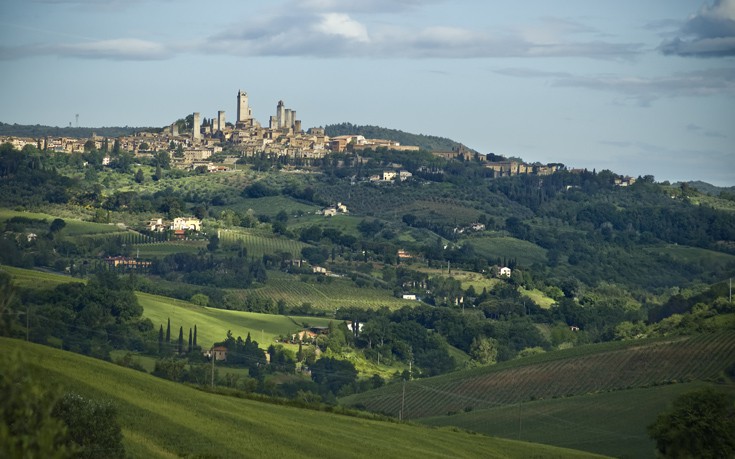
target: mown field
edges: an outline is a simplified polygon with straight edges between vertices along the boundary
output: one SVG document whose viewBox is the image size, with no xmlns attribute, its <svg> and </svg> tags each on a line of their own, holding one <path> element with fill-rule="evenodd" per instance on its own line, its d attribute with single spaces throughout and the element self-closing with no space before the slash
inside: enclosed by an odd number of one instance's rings
<svg viewBox="0 0 735 459">
<path fill-rule="evenodd" d="M 454 426 L 490 435 L 595 452 L 618 457 L 639 458 L 650 458 L 654 456 L 655 445 L 646 432 L 646 427 L 653 423 L 658 414 L 666 410 L 675 398 L 685 393 L 706 387 L 735 393 L 735 384 L 726 385 L 700 382 L 692 382 L 645 388 L 633 389 L 546 400 L 526 401 L 522 403 L 435 417 L 420 419 L 421 423 L 434 426 Z"/>
<path fill-rule="evenodd" d="M 244 298 L 250 296 L 266 299 L 271 299 L 275 302 L 282 300 L 291 307 L 309 303 L 316 309 L 332 312 L 339 308 L 346 307 L 358 307 L 374 309 L 384 306 L 393 309 L 417 304 L 416 302 L 394 297 L 390 291 L 369 287 L 357 288 L 350 279 L 332 278 L 322 283 L 301 282 L 295 276 L 280 272 L 269 271 L 266 285 L 257 289 L 233 291 Z"/>
<path fill-rule="evenodd" d="M 110 233 L 123 232 L 125 231 L 116 225 L 112 224 L 97 223 L 68 218 L 64 218 L 66 225 L 60 232 L 61 236 L 76 236 L 94 234 L 103 234 Z M 0 224 L 14 217 L 20 217 L 44 221 L 47 229 L 51 222 L 58 217 L 49 214 L 18 211 L 8 209 L 0 208 Z"/>
<path fill-rule="evenodd" d="M 13 285 L 24 288 L 53 288 L 61 284 L 73 282 L 77 282 L 86 283 L 86 280 L 58 274 L 13 267 L 4 265 L 0 265 L 0 270 L 4 271 L 12 276 Z"/>
<path fill-rule="evenodd" d="M 187 302 L 165 297 L 138 292 L 137 296 L 144 309 L 144 316 L 152 321 L 157 329 L 161 325 L 166 328 L 167 320 L 171 320 L 172 337 L 182 326 L 188 337 L 188 329 L 197 326 L 198 338 L 198 343 L 203 348 L 207 348 L 217 341 L 221 341 L 225 339 L 227 331 L 231 330 L 235 337 L 240 336 L 244 339 L 248 333 L 265 349 L 280 335 L 288 335 L 302 329 L 304 323 L 313 326 L 326 326 L 331 320 L 327 318 L 305 317 L 291 317 L 211 308 L 199 306 Z"/>
<path fill-rule="evenodd" d="M 735 331 L 729 331 L 665 340 L 652 340 L 645 342 L 621 342 L 587 346 L 554 352 L 508 362 L 494 366 L 449 374 L 428 379 L 411 381 L 405 385 L 405 406 L 412 419 L 445 415 L 451 412 L 484 409 L 532 400 L 547 399 L 672 383 L 717 378 L 727 368 L 735 363 Z M 358 405 L 373 411 L 397 416 L 402 396 L 400 387 L 395 385 L 343 398 L 342 403 L 353 406 Z"/>
<path fill-rule="evenodd" d="M 212 394 L 105 362 L 42 346 L 0 337 L 0 344 L 6 354 L 22 354 L 25 364 L 39 380 L 53 383 L 86 396 L 111 401 L 117 408 L 127 453 L 131 457 L 161 458 L 184 457 L 425 457 L 591 457 L 588 453 L 483 436 L 446 429 L 440 429 L 351 417 Z"/>
</svg>

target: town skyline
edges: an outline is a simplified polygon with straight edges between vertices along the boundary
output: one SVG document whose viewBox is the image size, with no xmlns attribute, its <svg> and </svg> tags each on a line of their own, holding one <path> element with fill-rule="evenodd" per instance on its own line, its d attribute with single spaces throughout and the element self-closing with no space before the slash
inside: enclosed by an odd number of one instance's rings
<svg viewBox="0 0 735 459">
<path fill-rule="evenodd" d="M 520 157 L 529 162 L 561 162 L 573 167 L 605 169 L 632 176 L 654 174 L 657 180 L 703 180 L 722 187 L 735 185 L 735 154 L 731 132 L 735 111 L 735 44 L 735 1 L 698 2 L 604 3 L 529 1 L 517 6 L 469 1 L 457 2 L 313 1 L 239 4 L 225 0 L 216 6 L 229 14 L 204 17 L 190 1 L 174 8 L 162 1 L 139 2 L 59 0 L 50 2 L 7 2 L 1 6 L 4 26 L 0 65 L 7 81 L 1 90 L 0 122 L 73 126 L 79 113 L 79 126 L 165 126 L 195 111 L 210 119 L 223 109 L 229 121 L 237 118 L 233 89 L 247 90 L 253 117 L 265 125 L 278 99 L 298 108 L 304 129 L 342 122 L 378 126 L 450 138 L 480 152 Z"/>
</svg>

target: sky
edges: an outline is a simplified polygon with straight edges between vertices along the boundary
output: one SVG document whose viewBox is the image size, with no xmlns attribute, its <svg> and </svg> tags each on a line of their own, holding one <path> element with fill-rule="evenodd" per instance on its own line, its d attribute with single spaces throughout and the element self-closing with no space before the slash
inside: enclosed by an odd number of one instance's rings
<svg viewBox="0 0 735 459">
<path fill-rule="evenodd" d="M 478 151 L 522 158 L 528 162 L 560 162 L 570 167 L 613 171 L 627 176 L 653 175 L 657 181 L 703 180 L 719 186 L 735 186 L 735 0 L 423 0 L 39 0 L 1 0 L 0 9 L 0 122 L 60 126 L 80 126 L 164 126 L 195 111 L 210 119 L 223 109 L 229 122 L 235 119 L 237 90 L 247 91 L 254 117 L 265 126 L 279 99 L 296 112 L 304 128 L 342 122 L 376 125 L 416 133 L 448 137 Z"/>
</svg>

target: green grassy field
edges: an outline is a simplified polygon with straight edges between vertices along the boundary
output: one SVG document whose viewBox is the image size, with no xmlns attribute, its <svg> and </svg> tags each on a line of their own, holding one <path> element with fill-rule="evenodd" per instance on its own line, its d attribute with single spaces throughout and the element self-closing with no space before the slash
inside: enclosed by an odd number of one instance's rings
<svg viewBox="0 0 735 459">
<path fill-rule="evenodd" d="M 693 382 L 611 392 L 548 400 L 528 401 L 518 404 L 421 419 L 422 423 L 434 426 L 454 426 L 490 435 L 595 452 L 618 457 L 641 458 L 653 458 L 655 445 L 646 433 L 646 427 L 651 424 L 659 413 L 665 411 L 675 398 L 687 392 L 705 387 L 735 393 L 735 385 L 726 385 L 698 382 Z"/>
<path fill-rule="evenodd" d="M 75 236 L 91 234 L 99 234 L 120 232 L 125 231 L 116 225 L 112 224 L 97 223 L 68 218 L 63 218 L 67 225 L 59 232 L 63 236 Z M 23 217 L 38 220 L 45 220 L 45 225 L 50 225 L 52 221 L 59 217 L 43 213 L 36 213 L 6 209 L 0 208 L 0 222 L 4 222 L 14 217 Z"/>
<path fill-rule="evenodd" d="M 161 458 L 184 457 L 449 457 L 591 457 L 588 453 L 483 436 L 446 429 L 440 429 L 350 417 L 212 394 L 105 362 L 21 341 L 0 338 L 0 345 L 6 353 L 22 353 L 27 366 L 36 377 L 89 397 L 111 401 L 117 408 L 127 454 L 131 457 Z"/>
<path fill-rule="evenodd" d="M 519 287 L 519 290 L 522 295 L 528 297 L 542 308 L 548 309 L 557 302 L 554 299 L 547 296 L 544 293 L 537 289 L 529 290 L 524 289 Z"/>
<path fill-rule="evenodd" d="M 312 326 L 326 326 L 331 320 L 327 318 L 305 317 L 291 317 L 218 309 L 199 306 L 187 302 L 159 296 L 138 292 L 137 296 L 144 309 L 144 317 L 149 318 L 154 324 L 157 330 L 160 324 L 166 328 L 167 319 L 171 318 L 172 333 L 180 327 L 184 327 L 185 333 L 196 324 L 198 335 L 198 343 L 203 348 L 207 348 L 217 341 L 221 341 L 225 339 L 227 331 L 231 330 L 235 337 L 240 336 L 244 339 L 248 333 L 265 349 L 272 344 L 277 336 L 294 333 L 302 328 L 301 324 L 305 322 Z"/>
<path fill-rule="evenodd" d="M 406 384 L 405 404 L 410 407 L 413 418 L 437 416 L 470 408 L 474 410 L 519 403 L 534 399 L 545 399 L 648 386 L 673 382 L 683 382 L 716 378 L 735 361 L 735 330 L 664 340 L 608 343 L 552 352 L 488 367 L 453 373 L 423 380 L 412 381 Z M 402 396 L 400 387 L 394 385 L 344 398 L 342 402 L 348 405 L 361 405 L 372 411 L 396 415 Z"/>
<path fill-rule="evenodd" d="M 358 307 L 375 309 L 384 306 L 393 309 L 417 304 L 415 302 L 394 297 L 389 291 L 370 287 L 357 288 L 349 279 L 332 278 L 331 282 L 318 283 L 302 282 L 295 276 L 280 272 L 269 271 L 266 285 L 257 289 L 237 291 L 243 298 L 250 295 L 261 298 L 269 298 L 275 301 L 284 300 L 288 306 L 296 306 L 310 302 L 315 309 L 332 312 L 341 307 Z"/>
<path fill-rule="evenodd" d="M 0 270 L 4 271 L 11 275 L 13 284 L 19 287 L 26 288 L 53 288 L 61 284 L 73 282 L 77 282 L 86 283 L 86 280 L 63 275 L 45 272 L 2 265 Z"/>
<path fill-rule="evenodd" d="M 502 280 L 495 278 L 489 278 L 480 273 L 455 269 L 453 268 L 449 273 L 446 266 L 442 269 L 430 268 L 422 266 L 411 267 L 417 271 L 429 274 L 431 276 L 437 276 L 452 277 L 460 282 L 462 289 L 467 290 L 471 285 L 479 295 L 485 287 L 489 291 Z"/>
<path fill-rule="evenodd" d="M 723 270 L 727 264 L 735 263 L 735 255 L 728 254 L 700 248 L 676 245 L 668 245 L 663 248 L 653 248 L 648 250 L 671 255 L 676 261 L 689 262 L 711 265 L 719 265 Z"/>
<path fill-rule="evenodd" d="M 429 379 L 411 381 L 406 384 L 404 400 L 401 385 L 396 384 L 341 399 L 341 403 L 395 416 L 404 402 L 404 417 L 432 425 L 455 426 L 491 435 L 556 445 L 622 457 L 653 457 L 653 446 L 645 433 L 645 426 L 678 395 L 706 384 L 715 385 L 704 381 L 728 381 L 723 375 L 724 370 L 735 363 L 735 330 L 712 334 L 637 342 L 620 342 L 580 347 L 502 363 L 496 366 L 457 372 Z M 735 385 L 731 382 L 717 385 L 735 393 Z"/>
<path fill-rule="evenodd" d="M 493 237 L 481 236 L 472 238 L 466 240 L 474 246 L 477 252 L 487 257 L 512 259 L 516 259 L 521 266 L 530 266 L 536 263 L 546 264 L 546 250 L 530 242 L 510 237 Z"/>
</svg>

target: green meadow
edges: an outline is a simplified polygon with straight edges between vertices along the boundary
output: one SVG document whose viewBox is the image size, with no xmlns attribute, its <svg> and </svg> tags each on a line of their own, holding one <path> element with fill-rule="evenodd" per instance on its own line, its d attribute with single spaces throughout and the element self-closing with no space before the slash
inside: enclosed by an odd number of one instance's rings
<svg viewBox="0 0 735 459">
<path fill-rule="evenodd" d="M 313 326 L 326 326 L 331 320 L 327 318 L 305 317 L 292 317 L 218 309 L 200 306 L 180 300 L 138 292 L 137 296 L 144 309 L 144 316 L 152 321 L 157 330 L 161 324 L 166 329 L 167 320 L 171 320 L 172 337 L 182 326 L 188 337 L 188 329 L 197 326 L 198 342 L 203 348 L 207 348 L 217 341 L 221 341 L 225 339 L 227 331 L 231 330 L 235 337 L 240 336 L 244 339 L 248 333 L 265 349 L 280 335 L 288 335 L 302 329 L 304 323 Z"/>
<path fill-rule="evenodd" d="M 106 362 L 22 341 L 0 338 L 0 345 L 8 355 L 21 355 L 26 366 L 39 380 L 52 381 L 64 390 L 72 390 L 86 396 L 110 401 L 117 409 L 127 454 L 132 458 L 209 457 L 227 458 L 242 457 L 414 457 L 418 458 L 437 457 L 561 458 L 592 457 L 589 453 L 468 433 L 451 428 L 438 428 L 352 417 L 209 393 Z"/>
</svg>

